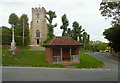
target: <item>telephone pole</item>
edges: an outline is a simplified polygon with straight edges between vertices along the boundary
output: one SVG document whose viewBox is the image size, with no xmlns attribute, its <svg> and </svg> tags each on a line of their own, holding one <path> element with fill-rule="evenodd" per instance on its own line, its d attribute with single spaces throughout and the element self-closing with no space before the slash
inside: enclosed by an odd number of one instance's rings
<svg viewBox="0 0 120 83">
<path fill-rule="evenodd" d="M 23 47 L 24 45 L 24 17 L 23 19 Z"/>
</svg>

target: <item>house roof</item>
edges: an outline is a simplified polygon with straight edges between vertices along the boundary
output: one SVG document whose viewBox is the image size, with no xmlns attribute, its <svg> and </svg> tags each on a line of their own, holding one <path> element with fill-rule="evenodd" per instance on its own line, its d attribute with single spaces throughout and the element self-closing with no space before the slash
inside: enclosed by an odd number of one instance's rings
<svg viewBox="0 0 120 83">
<path fill-rule="evenodd" d="M 65 45 L 70 46 L 78 46 L 83 45 L 81 43 L 75 40 L 70 37 L 65 37 L 67 36 L 62 37 L 59 36 L 55 37 L 51 40 L 44 44 L 44 46 L 63 46 Z"/>
</svg>

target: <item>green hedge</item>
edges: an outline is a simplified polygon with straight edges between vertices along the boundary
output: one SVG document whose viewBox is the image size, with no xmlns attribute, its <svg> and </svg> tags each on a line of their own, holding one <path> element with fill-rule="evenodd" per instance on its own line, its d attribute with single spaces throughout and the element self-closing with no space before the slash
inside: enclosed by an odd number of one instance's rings
<svg viewBox="0 0 120 83">
<path fill-rule="evenodd" d="M 12 36 L 7 34 L 2 34 L 2 45 L 10 45 L 12 40 Z"/>
<path fill-rule="evenodd" d="M 21 36 L 15 36 L 16 45 L 20 46 L 23 45 L 23 37 Z M 25 37 L 24 38 L 24 44 L 25 46 L 29 45 L 29 38 Z"/>
<path fill-rule="evenodd" d="M 7 34 L 2 34 L 2 45 L 10 45 L 12 40 L 12 36 Z M 23 45 L 23 37 L 21 36 L 15 36 L 15 39 L 16 45 L 21 46 Z M 30 40 L 28 39 L 30 38 L 25 37 L 24 40 L 24 44 L 25 46 L 29 45 Z"/>
</svg>

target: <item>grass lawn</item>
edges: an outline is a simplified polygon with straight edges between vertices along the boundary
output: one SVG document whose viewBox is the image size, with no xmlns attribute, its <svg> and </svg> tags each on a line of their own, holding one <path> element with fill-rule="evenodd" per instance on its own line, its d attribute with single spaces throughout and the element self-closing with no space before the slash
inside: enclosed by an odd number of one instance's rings
<svg viewBox="0 0 120 83">
<path fill-rule="evenodd" d="M 19 48 L 21 50 L 27 50 L 31 48 L 30 46 L 17 46 L 17 48 Z M 9 50 L 10 49 L 10 45 L 3 45 L 2 48 L 2 50 Z"/>
<path fill-rule="evenodd" d="M 14 55 L 9 53 L 5 51 L 3 51 L 2 58 L 2 63 L 3 65 L 16 66 L 30 66 L 39 67 L 37 66 L 42 67 L 63 67 L 65 66 L 58 64 L 60 65 L 54 64 L 48 64 L 45 60 L 45 52 L 43 51 L 22 51 L 22 54 L 16 54 Z"/>
<path fill-rule="evenodd" d="M 42 67 L 64 67 L 64 65 L 58 64 L 59 65 L 55 64 L 48 64 L 45 60 L 45 51 L 31 51 L 27 50 L 31 47 L 18 47 L 21 51 L 23 53 L 19 54 L 16 54 L 14 55 L 7 52 L 9 48 L 8 46 L 4 46 L 2 49 L 2 65 L 17 66 L 27 66 Z M 76 64 L 74 64 L 76 67 L 81 68 L 99 68 L 104 66 L 104 63 L 86 54 L 82 53 L 80 55 L 80 63 Z"/>
<path fill-rule="evenodd" d="M 80 68 L 99 68 L 104 66 L 104 63 L 103 62 L 96 59 L 89 55 L 81 53 L 80 56 L 80 63 L 74 65 L 77 67 Z"/>
</svg>

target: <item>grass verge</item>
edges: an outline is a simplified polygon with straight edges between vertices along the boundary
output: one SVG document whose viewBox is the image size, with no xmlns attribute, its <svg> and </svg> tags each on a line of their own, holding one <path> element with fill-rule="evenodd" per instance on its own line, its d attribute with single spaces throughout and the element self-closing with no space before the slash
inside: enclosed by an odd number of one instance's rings
<svg viewBox="0 0 120 83">
<path fill-rule="evenodd" d="M 48 64 L 45 60 L 45 51 L 32 51 L 26 50 L 30 48 L 31 47 L 17 47 L 20 49 L 22 53 L 20 54 L 16 54 L 14 55 L 7 52 L 10 47 L 6 46 L 3 46 L 2 51 L 2 65 L 13 66 L 26 66 L 41 67 L 62 67 L 60 68 L 64 67 L 64 65 L 58 64 Z M 83 53 L 81 53 L 80 56 L 80 63 L 76 64 L 73 64 L 78 68 L 99 68 L 104 66 L 104 63 L 98 60 L 93 57 Z"/>
<path fill-rule="evenodd" d="M 80 63 L 74 65 L 78 68 L 100 68 L 104 66 L 104 63 L 101 61 L 100 61 L 89 55 L 81 53 L 80 56 Z"/>
<path fill-rule="evenodd" d="M 48 64 L 45 60 L 45 52 L 43 51 L 22 51 L 22 54 L 16 54 L 14 55 L 9 53 L 5 51 L 3 51 L 2 58 L 2 65 L 17 66 L 27 66 L 42 67 L 63 67 L 65 66 L 58 64 L 60 65 L 54 64 Z"/>
</svg>

